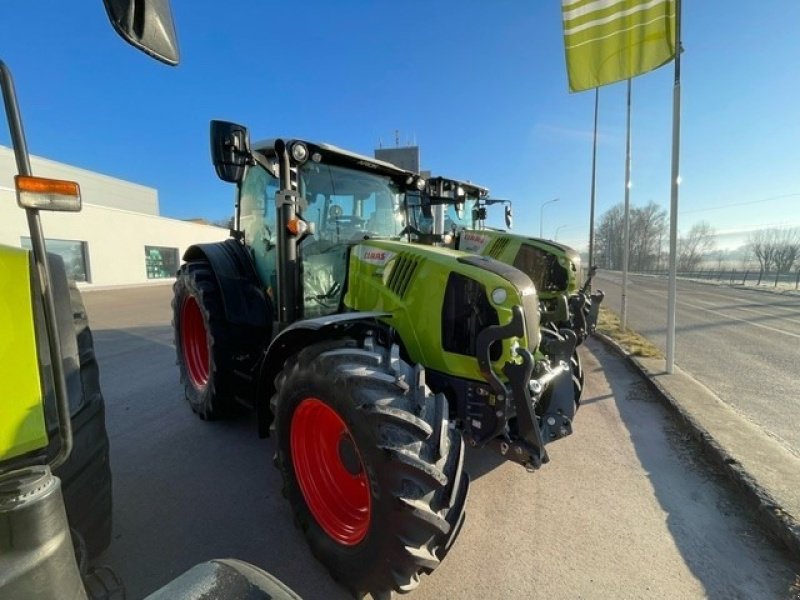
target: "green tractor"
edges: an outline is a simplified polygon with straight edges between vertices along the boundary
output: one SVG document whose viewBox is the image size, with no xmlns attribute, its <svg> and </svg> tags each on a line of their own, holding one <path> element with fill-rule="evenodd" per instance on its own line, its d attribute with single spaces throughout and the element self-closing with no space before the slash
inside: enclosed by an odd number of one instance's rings
<svg viewBox="0 0 800 600">
<path fill-rule="evenodd" d="M 231 240 L 188 248 L 174 286 L 173 313 L 178 366 L 189 405 L 203 420 L 226 416 L 240 403 L 255 410 L 261 437 L 275 431 L 275 463 L 283 476 L 285 494 L 314 554 L 340 583 L 357 595 L 383 596 L 416 588 L 420 574 L 431 573 L 445 556 L 462 527 L 469 480 L 464 468 L 464 437 L 471 446 L 488 447 L 533 471 L 549 459 L 544 445 L 571 432 L 572 394 L 567 373 L 574 342 L 541 344 L 537 291 L 527 274 L 499 261 L 449 249 L 410 244 L 402 240 L 404 195 L 425 188 L 421 177 L 387 163 L 324 144 L 296 139 L 276 139 L 250 144 L 247 129 L 231 122 L 211 122 L 211 153 L 218 176 L 238 188 Z"/>
<path fill-rule="evenodd" d="M 410 240 L 437 245 L 444 245 L 466 252 L 490 257 L 517 268 L 527 274 L 535 284 L 541 305 L 541 321 L 543 334 L 546 338 L 562 336 L 567 329 L 575 334 L 577 344 L 581 344 L 595 329 L 600 305 L 604 296 L 603 291 L 591 292 L 591 281 L 597 268 L 592 267 L 583 285 L 579 285 L 580 259 L 578 252 L 567 246 L 548 240 L 519 235 L 486 227 L 487 206 L 503 203 L 506 227 L 511 228 L 513 215 L 510 201 L 491 198 L 487 188 L 468 182 L 440 177 L 427 179 L 424 191 L 406 196 L 406 218 L 408 223 L 404 232 Z M 579 355 L 576 351 L 570 359 L 576 401 L 579 405 L 584 383 L 584 376 Z"/>
</svg>

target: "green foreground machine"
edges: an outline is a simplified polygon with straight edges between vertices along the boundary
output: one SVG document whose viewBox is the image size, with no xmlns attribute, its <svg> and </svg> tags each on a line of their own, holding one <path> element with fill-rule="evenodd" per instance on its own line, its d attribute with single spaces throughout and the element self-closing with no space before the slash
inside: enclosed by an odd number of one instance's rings
<svg viewBox="0 0 800 600">
<path fill-rule="evenodd" d="M 415 174 L 380 161 L 332 146 L 298 139 L 277 139 L 251 144 L 246 128 L 229 122 L 211 122 L 211 154 L 219 177 L 237 185 L 235 224 L 230 240 L 188 248 L 174 287 L 173 311 L 177 357 L 186 396 L 193 410 L 204 420 L 225 416 L 239 403 L 255 409 L 262 437 L 275 430 L 276 464 L 283 476 L 285 493 L 313 552 L 337 580 L 355 594 L 383 595 L 415 589 L 421 574 L 433 571 L 450 549 L 462 525 L 469 480 L 465 472 L 462 435 L 474 447 L 488 447 L 531 470 L 549 461 L 545 445 L 570 433 L 574 402 L 568 374 L 575 340 L 541 340 L 537 291 L 528 275 L 503 262 L 450 249 L 411 244 L 402 239 L 404 195 L 424 189 L 426 183 Z"/>
<path fill-rule="evenodd" d="M 490 257 L 519 269 L 528 275 L 536 287 L 541 307 L 542 334 L 546 339 L 565 335 L 567 330 L 573 332 L 578 346 L 595 330 L 600 304 L 605 296 L 602 291 L 591 292 L 591 280 L 597 268 L 592 267 L 583 285 L 578 282 L 581 270 L 579 253 L 573 249 L 553 241 L 515 234 L 505 231 L 486 227 L 487 207 L 496 204 L 503 204 L 506 227 L 512 228 L 512 216 L 511 201 L 490 198 L 488 189 L 472 183 L 441 177 L 427 179 L 426 186 L 420 192 L 406 196 L 406 227 L 404 231 L 410 241 L 450 247 L 469 253 Z M 583 388 L 584 376 L 579 354 L 575 352 L 570 360 L 576 403 L 579 403 Z"/>
<path fill-rule="evenodd" d="M 39 211 L 78 211 L 82 208 L 78 183 L 35 177 L 32 173 L 19 109 L 10 70 L 0 60 L 0 85 L 18 172 L 15 183 L 18 205 L 26 211 L 33 251 L 0 246 L 0 413 L 0 599 L 72 600 L 124 598 L 124 587 L 110 569 L 89 570 L 86 562 L 109 544 L 111 532 L 111 483 L 103 400 L 88 322 L 78 290 L 68 284 L 62 260 L 46 252 Z M 151 600 L 197 600 L 211 596 L 233 600 L 299 600 L 298 596 L 269 574 L 240 560 L 212 560 L 196 566 L 151 596 Z M 163 0 L 107 0 L 106 9 L 114 27 L 130 43 L 164 62 L 177 63 L 177 47 L 168 3 Z"/>
</svg>

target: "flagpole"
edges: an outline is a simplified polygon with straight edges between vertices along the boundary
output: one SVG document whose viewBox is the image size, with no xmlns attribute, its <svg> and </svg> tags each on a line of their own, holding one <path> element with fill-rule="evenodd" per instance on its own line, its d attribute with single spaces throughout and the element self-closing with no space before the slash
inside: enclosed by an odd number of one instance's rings
<svg viewBox="0 0 800 600">
<path fill-rule="evenodd" d="M 666 370 L 670 375 L 674 370 L 677 282 L 677 246 L 679 190 L 680 127 L 681 105 L 680 81 L 681 37 L 681 0 L 676 0 L 675 30 L 676 38 L 673 98 L 672 154 L 671 167 L 670 241 L 669 269 L 666 359 Z"/>
<path fill-rule="evenodd" d="M 627 121 L 626 144 L 625 175 L 624 213 L 623 226 L 622 288 L 621 297 L 621 323 L 623 330 L 627 328 L 627 296 L 630 238 L 630 222 L 629 218 L 630 210 L 630 199 L 631 177 L 630 173 L 631 165 L 631 78 L 627 79 Z"/>
<path fill-rule="evenodd" d="M 594 129 L 592 159 L 591 187 L 590 208 L 590 228 L 589 237 L 588 266 L 590 270 L 594 264 L 594 224 L 595 216 L 596 182 L 596 159 L 597 149 L 598 127 L 599 88 L 595 87 L 594 117 Z"/>
</svg>

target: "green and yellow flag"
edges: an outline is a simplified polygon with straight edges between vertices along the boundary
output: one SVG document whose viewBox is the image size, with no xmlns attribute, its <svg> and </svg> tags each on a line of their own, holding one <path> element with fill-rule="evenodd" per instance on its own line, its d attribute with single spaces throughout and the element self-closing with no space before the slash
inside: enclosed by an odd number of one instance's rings
<svg viewBox="0 0 800 600">
<path fill-rule="evenodd" d="M 562 12 L 566 58 L 570 91 L 574 93 L 634 77 L 660 67 L 674 58 L 676 49 L 675 18 L 676 0 L 562 0 Z"/>
</svg>

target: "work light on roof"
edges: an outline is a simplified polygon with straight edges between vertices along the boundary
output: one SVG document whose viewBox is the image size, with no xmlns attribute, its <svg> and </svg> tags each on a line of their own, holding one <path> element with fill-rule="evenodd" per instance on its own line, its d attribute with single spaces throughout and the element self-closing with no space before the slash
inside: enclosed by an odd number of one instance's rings
<svg viewBox="0 0 800 600">
<path fill-rule="evenodd" d="M 304 163 L 308 159 L 309 155 L 308 149 L 305 144 L 300 142 L 296 142 L 292 145 L 291 150 L 292 158 L 299 163 Z"/>
</svg>

